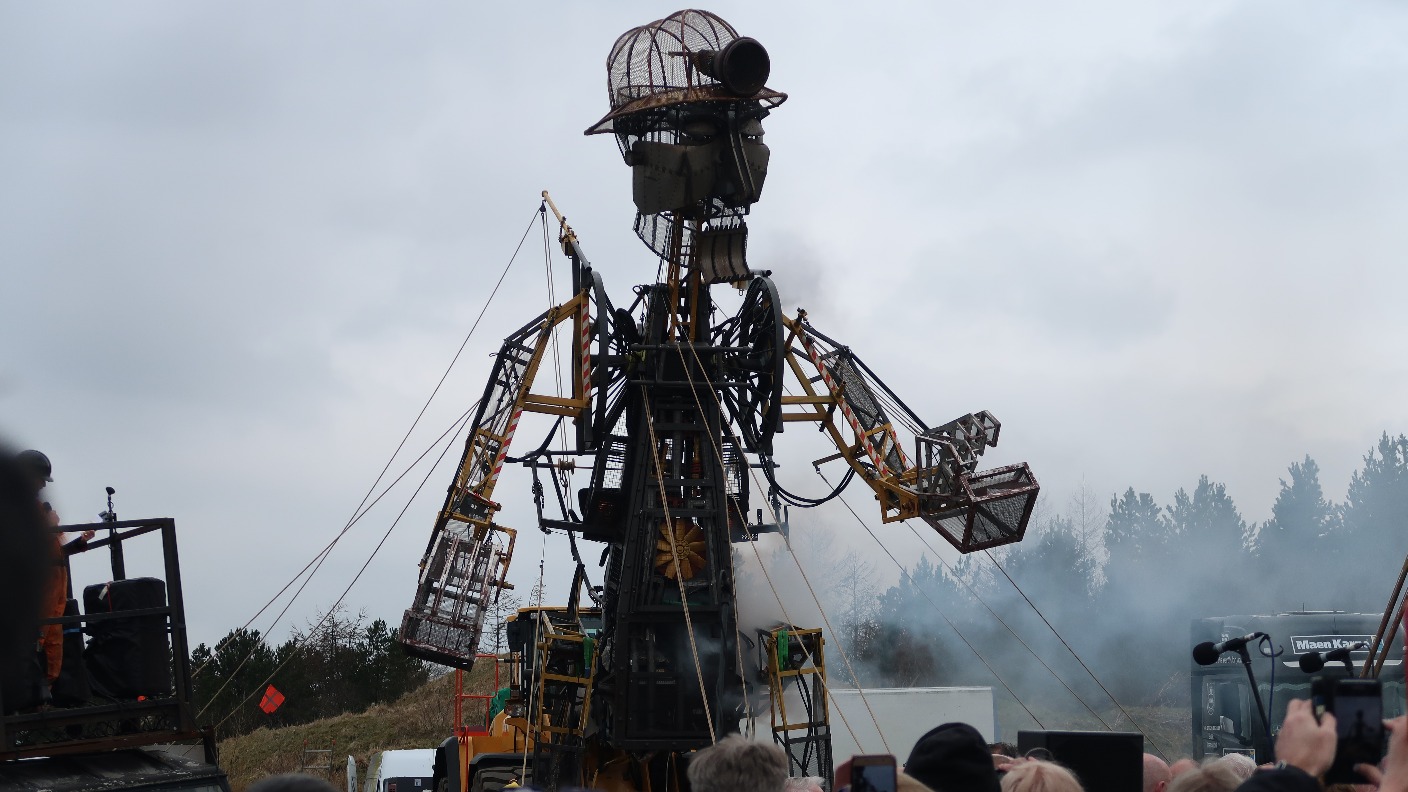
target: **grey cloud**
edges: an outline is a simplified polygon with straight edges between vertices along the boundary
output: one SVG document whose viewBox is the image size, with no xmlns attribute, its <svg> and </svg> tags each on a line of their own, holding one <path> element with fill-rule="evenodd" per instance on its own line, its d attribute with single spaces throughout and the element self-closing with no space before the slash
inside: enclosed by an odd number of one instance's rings
<svg viewBox="0 0 1408 792">
<path fill-rule="evenodd" d="M 766 123 L 774 160 L 765 199 L 750 220 L 755 267 L 772 268 L 786 306 L 806 306 L 821 329 L 852 346 L 922 414 L 937 421 L 982 406 L 996 410 L 1007 426 L 999 458 L 1027 458 L 1058 500 L 1086 472 L 1093 489 L 1171 492 L 1205 471 L 1229 484 L 1250 517 L 1286 462 L 1310 451 L 1328 472 L 1347 468 L 1395 415 L 1391 350 L 1404 346 L 1394 295 L 1402 292 L 1404 129 L 1404 12 L 1390 3 L 1333 9 L 1229 3 L 1196 7 L 1090 3 L 993 9 L 972 4 L 774 7 L 726 3 L 717 10 L 773 52 L 775 85 L 792 96 Z M 48 449 L 64 474 L 54 491 L 67 513 L 87 514 L 105 482 L 118 486 L 123 514 L 174 514 L 189 533 L 186 561 L 199 640 L 211 640 L 242 621 L 340 527 L 430 390 L 518 240 L 544 187 L 552 190 L 618 302 L 657 268 L 630 230 L 629 176 L 611 140 L 580 135 L 604 110 L 604 55 L 618 33 L 664 13 L 657 5 L 532 7 L 147 3 L 97 9 L 11 4 L 0 8 L 0 225 L 5 310 L 0 315 L 0 422 L 9 438 Z M 546 306 L 538 230 L 411 447 L 418 452 L 480 393 L 497 340 Z M 441 466 L 352 597 L 393 622 L 410 596 L 416 560 L 448 474 Z M 296 609 L 298 622 L 336 597 L 411 491 L 406 484 L 351 535 Z M 568 578 L 559 536 L 540 549 L 524 478 L 510 471 L 501 487 L 507 521 L 524 532 L 512 577 L 526 593 L 543 552 L 549 581 Z M 1214 454 L 1197 433 L 1238 438 L 1235 453 Z M 806 493 L 818 489 L 802 458 L 784 460 Z M 1305 358 L 1334 360 L 1333 377 L 1319 376 Z M 1348 415 L 1329 432 L 1316 417 Z"/>
</svg>

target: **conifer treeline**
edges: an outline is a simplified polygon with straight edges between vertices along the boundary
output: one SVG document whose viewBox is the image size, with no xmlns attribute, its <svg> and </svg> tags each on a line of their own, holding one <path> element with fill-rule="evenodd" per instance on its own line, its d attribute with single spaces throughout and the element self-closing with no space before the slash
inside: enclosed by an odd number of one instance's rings
<svg viewBox="0 0 1408 792">
<path fill-rule="evenodd" d="M 196 709 L 204 712 L 197 721 L 217 726 L 217 736 L 222 739 L 249 732 L 260 726 L 274 727 L 302 723 L 347 712 L 361 711 L 376 703 L 391 701 L 427 682 L 430 675 L 426 665 L 405 655 L 395 640 L 396 631 L 379 618 L 367 624 L 364 615 L 353 617 L 335 611 L 318 630 L 298 630 L 284 642 L 272 647 L 257 630 L 236 629 L 227 634 L 214 651 L 201 642 L 192 652 L 192 669 L 200 669 L 193 684 Z M 284 703 L 271 715 L 258 708 L 271 674 L 273 684 L 285 697 Z"/>
<path fill-rule="evenodd" d="M 1266 523 L 1252 524 L 1244 519 L 1223 485 L 1205 476 L 1164 503 L 1131 487 L 1103 503 L 1084 492 L 1064 512 L 1035 518 L 1024 542 L 992 553 L 1001 569 L 983 553 L 968 555 L 946 568 L 927 555 L 914 563 L 893 587 L 857 598 L 856 589 L 875 576 L 875 568 L 849 554 L 833 567 L 832 606 L 842 614 L 838 638 L 864 662 L 862 684 L 884 686 L 989 684 L 1001 692 L 994 671 L 1022 697 L 1071 697 L 1014 636 L 1019 636 L 1081 696 L 1109 707 L 1109 701 L 1040 617 L 1045 617 L 1123 704 L 1187 706 L 1191 622 L 1196 618 L 1309 610 L 1382 612 L 1408 550 L 1408 438 L 1384 434 L 1352 477 L 1344 503 L 1329 502 L 1322 491 L 1317 463 L 1309 457 L 1290 465 Z M 1039 616 L 1002 574 L 1004 569 L 1041 612 Z"/>
</svg>

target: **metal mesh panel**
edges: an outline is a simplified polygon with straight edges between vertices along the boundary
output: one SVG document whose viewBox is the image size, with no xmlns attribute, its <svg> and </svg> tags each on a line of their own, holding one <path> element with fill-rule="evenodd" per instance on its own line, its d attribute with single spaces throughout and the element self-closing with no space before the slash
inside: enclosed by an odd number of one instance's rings
<svg viewBox="0 0 1408 792">
<path fill-rule="evenodd" d="M 812 777 L 829 778 L 832 773 L 832 749 L 829 727 L 820 727 L 816 735 L 788 738 L 780 741 L 789 758 L 789 766 L 790 774 L 800 777 Z"/>
<path fill-rule="evenodd" d="M 942 536 L 954 546 L 960 549 L 964 546 L 967 528 L 967 518 L 968 510 L 964 508 L 932 515 L 922 515 L 923 519 L 940 532 Z"/>
<path fill-rule="evenodd" d="M 831 376 L 840 386 L 858 421 L 867 432 L 890 422 L 880 405 L 879 401 L 862 373 L 852 362 L 852 356 L 848 349 L 842 348 L 822 355 L 822 360 Z M 881 451 L 883 460 L 891 472 L 903 471 L 906 467 L 896 444 L 888 442 L 888 435 L 880 436 L 872 436 L 872 441 Z"/>
<path fill-rule="evenodd" d="M 622 484 L 627 446 L 627 437 L 612 435 L 598 454 L 605 458 L 598 462 L 600 473 L 599 480 L 592 483 L 595 488 L 620 488 Z"/>
<path fill-rule="evenodd" d="M 919 515 L 962 553 L 1020 541 L 1024 535 L 1039 489 L 1027 465 L 1018 464 L 961 477 L 962 495 L 955 504 L 951 498 L 946 502 L 936 499 L 934 503 L 941 504 L 937 511 Z"/>
<path fill-rule="evenodd" d="M 726 21 L 706 11 L 685 10 L 643 26 L 631 29 L 618 38 L 608 57 L 608 93 L 612 109 L 616 110 L 647 96 L 662 94 L 674 89 L 719 85 L 716 80 L 693 69 L 686 54 L 706 50 L 719 50 L 739 35 Z"/>
<path fill-rule="evenodd" d="M 467 669 L 472 665 L 478 646 L 486 614 L 486 607 L 495 584 L 494 571 L 501 563 L 501 552 L 488 537 L 479 541 L 466 534 L 464 524 L 453 521 L 439 534 L 412 607 L 404 613 L 400 641 L 424 657 L 449 665 Z"/>
<path fill-rule="evenodd" d="M 1015 526 L 1019 525 L 1025 508 L 1025 497 L 1018 496 L 1004 498 L 973 508 L 973 530 L 971 541 L 976 544 L 990 545 L 1015 541 L 1013 532 Z"/>
<path fill-rule="evenodd" d="M 725 490 L 727 495 L 734 496 L 747 492 L 746 470 L 747 460 L 739 450 L 738 445 L 730 438 L 723 438 L 721 448 L 725 481 Z"/>
<path fill-rule="evenodd" d="M 929 495 L 955 496 L 961 494 L 964 475 L 973 473 L 986 446 L 996 446 L 1001 424 L 989 411 L 980 412 L 963 416 L 942 426 L 927 431 L 916 437 L 916 445 L 919 468 L 916 487 L 920 492 Z"/>
<path fill-rule="evenodd" d="M 453 507 L 458 514 L 471 519 L 487 522 L 493 517 L 489 503 L 473 495 L 473 490 L 492 475 L 495 463 L 512 420 L 517 394 L 532 355 L 532 348 L 506 344 L 498 356 L 491 382 L 492 387 L 479 418 L 469 439 L 472 457 L 467 463 L 469 473 L 458 493 Z"/>
</svg>

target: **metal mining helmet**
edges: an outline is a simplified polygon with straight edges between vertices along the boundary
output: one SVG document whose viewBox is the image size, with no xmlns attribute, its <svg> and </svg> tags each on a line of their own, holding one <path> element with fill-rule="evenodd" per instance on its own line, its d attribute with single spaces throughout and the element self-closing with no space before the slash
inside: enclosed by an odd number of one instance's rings
<svg viewBox="0 0 1408 792">
<path fill-rule="evenodd" d="M 657 254 L 670 257 L 680 250 L 703 268 L 710 283 L 739 279 L 747 274 L 744 253 L 747 231 L 742 218 L 760 197 L 769 159 L 761 122 L 787 96 L 765 86 L 771 67 L 767 50 L 753 38 L 740 37 L 732 26 L 709 11 L 685 10 L 623 33 L 613 46 L 607 59 L 609 112 L 585 134 L 614 133 L 626 164 L 632 166 L 637 235 Z"/>
</svg>

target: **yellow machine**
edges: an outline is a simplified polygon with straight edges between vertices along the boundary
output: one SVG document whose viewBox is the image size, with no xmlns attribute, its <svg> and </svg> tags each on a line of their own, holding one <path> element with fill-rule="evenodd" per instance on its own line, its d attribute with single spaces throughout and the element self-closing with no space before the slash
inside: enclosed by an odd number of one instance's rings
<svg viewBox="0 0 1408 792">
<path fill-rule="evenodd" d="M 560 735 L 580 737 L 583 723 L 566 723 L 545 707 L 544 685 L 571 685 L 581 689 L 584 700 L 589 699 L 590 667 L 601 616 L 600 610 L 569 607 L 524 607 L 508 618 L 505 627 L 510 650 L 503 655 L 479 654 L 480 663 L 493 662 L 493 694 L 466 693 L 463 669 L 455 670 L 454 734 L 437 749 L 435 776 L 436 792 L 483 792 L 522 783 L 532 775 L 529 758 L 538 749 L 537 741 L 551 743 Z"/>
</svg>

